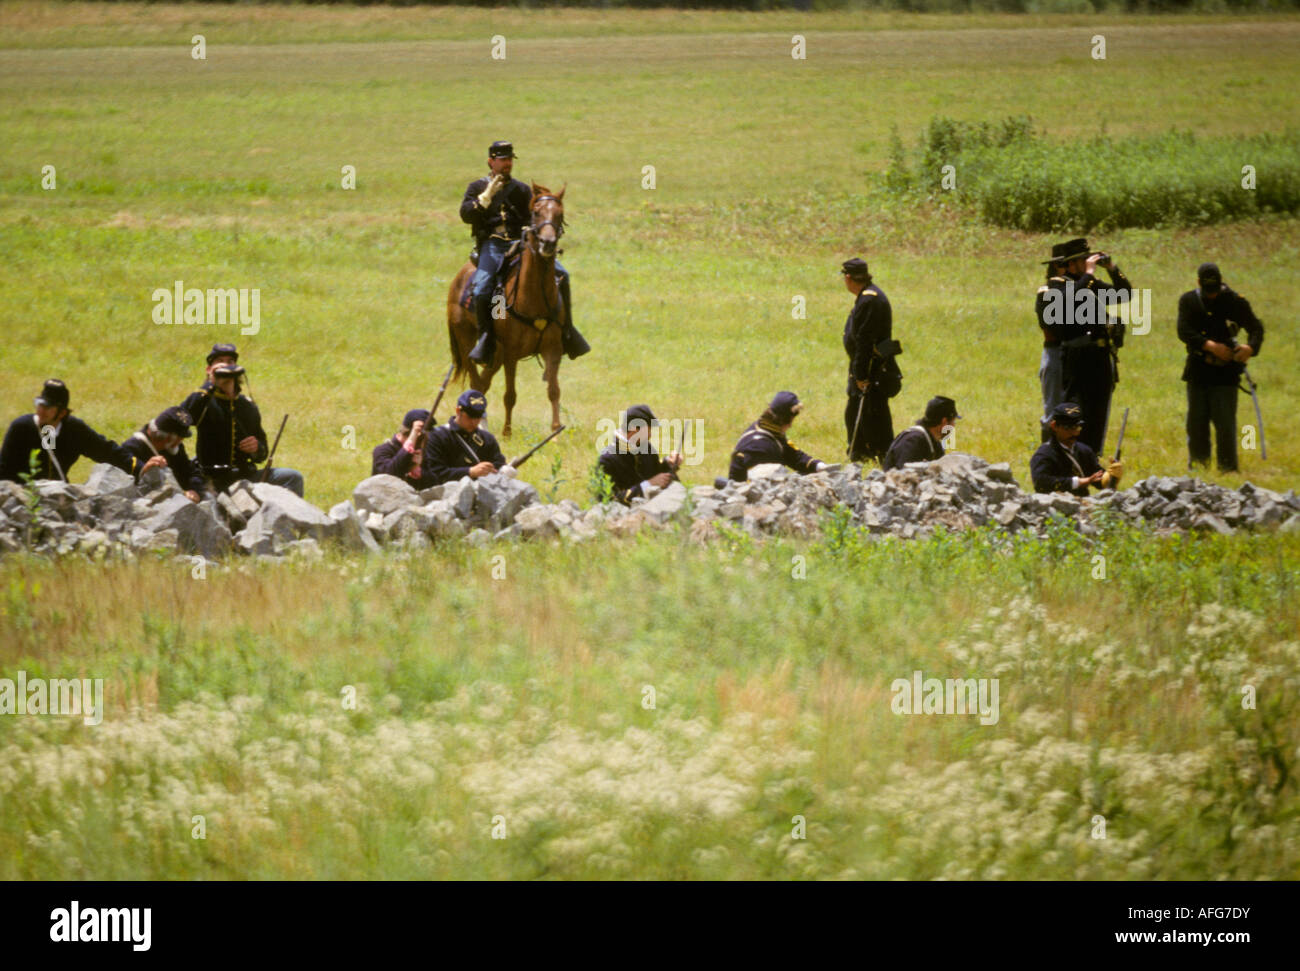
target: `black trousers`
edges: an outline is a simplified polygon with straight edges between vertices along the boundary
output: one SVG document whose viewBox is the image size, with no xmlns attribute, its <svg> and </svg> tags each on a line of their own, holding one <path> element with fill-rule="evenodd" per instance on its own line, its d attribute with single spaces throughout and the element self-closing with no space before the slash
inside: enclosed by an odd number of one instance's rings
<svg viewBox="0 0 1300 971">
<path fill-rule="evenodd" d="M 1190 464 L 1208 465 L 1210 457 L 1210 425 L 1214 426 L 1217 464 L 1220 471 L 1236 471 L 1238 466 L 1237 449 L 1238 429 L 1236 415 L 1238 388 L 1234 385 L 1208 385 L 1187 381 L 1188 410 L 1186 426 Z"/>
<path fill-rule="evenodd" d="M 888 397 L 880 394 L 870 393 L 865 396 L 849 394 L 845 412 L 846 438 L 849 444 L 851 461 L 882 460 L 893 441 L 894 435 Z M 861 421 L 858 425 L 857 440 L 853 440 L 854 425 L 858 422 L 859 403 L 862 404 Z"/>
<path fill-rule="evenodd" d="M 1103 453 L 1114 381 L 1114 370 L 1109 352 L 1106 348 L 1091 344 L 1081 347 L 1064 347 L 1063 354 L 1064 400 L 1077 404 L 1081 410 L 1084 423 L 1079 439 L 1091 447 L 1100 459 Z"/>
</svg>

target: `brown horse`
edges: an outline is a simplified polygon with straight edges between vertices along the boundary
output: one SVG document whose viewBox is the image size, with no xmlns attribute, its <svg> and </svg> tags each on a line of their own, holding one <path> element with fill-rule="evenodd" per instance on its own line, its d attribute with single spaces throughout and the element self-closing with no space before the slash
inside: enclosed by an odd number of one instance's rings
<svg viewBox="0 0 1300 971">
<path fill-rule="evenodd" d="M 474 310 L 461 305 L 460 296 L 477 268 L 467 261 L 452 281 L 447 300 L 450 347 L 455 366 L 454 379 L 461 381 L 468 375 L 471 388 L 486 394 L 498 369 L 505 367 L 507 387 L 504 399 L 503 437 L 511 434 L 511 414 L 517 398 L 515 386 L 516 366 L 521 359 L 539 355 L 544 363 L 543 375 L 552 409 L 552 431 L 560 426 L 558 369 L 563 354 L 561 329 L 563 317 L 555 274 L 556 247 L 563 232 L 563 189 L 555 193 L 533 182 L 530 206 L 531 224 L 523 229 L 520 262 L 505 278 L 506 316 L 501 320 L 493 311 L 496 346 L 491 362 L 481 368 L 468 358 L 478 336 Z"/>
</svg>

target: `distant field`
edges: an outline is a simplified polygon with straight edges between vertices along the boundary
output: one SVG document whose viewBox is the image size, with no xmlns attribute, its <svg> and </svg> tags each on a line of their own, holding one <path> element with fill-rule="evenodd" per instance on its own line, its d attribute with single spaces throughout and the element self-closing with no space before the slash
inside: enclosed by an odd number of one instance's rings
<svg viewBox="0 0 1300 971">
<path fill-rule="evenodd" d="M 737 536 L 701 550 L 680 532 L 573 548 L 441 545 L 428 553 L 293 564 L 233 563 L 192 580 L 190 562 L 0 561 L 0 676 L 105 677 L 111 716 L 94 729 L 49 719 L 0 719 L 0 878 L 528 877 L 1297 878 L 1297 535 L 1177 539 L 1115 529 L 1091 547 L 1070 531 L 1008 549 L 990 534 L 877 544 L 830 526 L 823 541 L 756 544 Z M 642 401 L 663 417 L 703 421 L 703 462 L 684 471 L 690 486 L 724 473 L 735 438 L 780 388 L 806 401 L 792 438 L 832 462 L 843 454 L 843 258 L 863 254 L 892 302 L 905 382 L 893 412 L 900 430 L 939 392 L 959 401 L 958 449 L 1010 464 L 1023 487 L 1037 437 L 1039 336 L 1031 307 L 1054 237 L 987 227 L 945 198 L 903 203 L 881 185 L 894 130 L 910 146 L 934 115 L 977 121 L 1029 114 L 1051 140 L 1192 130 L 1243 137 L 1298 128 L 1300 17 L 954 17 L 18 3 L 0 5 L 0 416 L 23 413 L 45 377 L 63 377 L 79 415 L 119 440 L 199 384 L 212 342 L 236 341 L 269 432 L 290 411 L 279 461 L 305 471 L 308 500 L 325 507 L 346 498 L 406 409 L 428 404 L 448 363 L 444 299 L 470 242 L 455 209 L 496 137 L 516 142 L 516 176 L 567 189 L 566 252 L 579 324 L 595 351 L 560 368 L 566 436 L 524 470 L 542 492 L 583 501 L 601 422 Z M 1129 479 L 1184 471 L 1182 348 L 1174 334 L 1176 303 L 1202 260 L 1215 259 L 1269 328 L 1254 374 L 1263 392 L 1269 459 L 1243 451 L 1241 475 L 1209 478 L 1287 490 L 1300 481 L 1295 220 L 1271 218 L 1184 230 L 1131 230 L 1095 238 L 1150 295 L 1150 332 L 1127 341 L 1115 408 L 1132 407 L 1124 454 Z M 890 684 L 919 668 L 938 677 L 1003 678 L 1001 721 L 901 719 L 890 711 Z M 261 330 L 153 324 L 150 294 L 179 280 L 189 287 L 261 289 Z M 512 455 L 550 430 L 540 370 L 523 363 Z M 496 845 L 484 833 L 500 812 L 513 838 Z M 208 842 L 189 838 L 194 813 L 209 817 Z M 809 840 L 789 840 L 793 815 L 807 818 Z M 339 706 L 343 686 L 359 688 L 359 710 Z M 1106 843 L 1090 836 L 1096 814 L 1110 821 Z M 190 58 L 193 34 L 205 34 L 207 60 Z M 791 58 L 792 34 L 806 36 L 807 60 Z M 507 59 L 490 58 L 492 35 L 506 36 Z M 1089 56 L 1096 33 L 1108 39 L 1104 62 Z M 1258 708 L 1241 708 L 1245 684 L 1259 689 Z M 489 580 L 498 553 L 508 577 Z"/>
<path fill-rule="evenodd" d="M 965 416 L 958 447 L 1014 464 L 1023 483 L 1035 434 L 1038 344 L 1031 303 L 1052 238 L 986 229 L 940 207 L 901 208 L 879 190 L 891 126 L 911 140 L 933 113 L 984 119 L 1028 112 L 1055 137 L 1196 126 L 1213 100 L 1218 131 L 1251 134 L 1295 123 L 1300 21 L 1209 24 L 1176 20 L 1108 27 L 1108 60 L 1089 58 L 1091 26 L 971 28 L 959 17 L 951 30 L 808 32 L 808 60 L 794 61 L 783 32 L 508 40 L 506 62 L 491 61 L 487 39 L 229 46 L 214 31 L 204 63 L 189 58 L 189 26 L 164 46 L 12 51 L 0 55 L 0 240 L 10 258 L 0 270 L 6 350 L 0 372 L 15 414 L 47 375 L 67 379 L 81 415 L 118 438 L 198 383 L 205 347 L 235 332 L 153 325 L 149 293 L 172 284 L 261 288 L 262 331 L 239 342 L 268 423 L 291 411 L 281 459 L 306 471 L 309 499 L 329 505 L 368 471 L 368 453 L 406 409 L 428 400 L 446 359 L 442 301 L 469 240 L 455 207 L 493 137 L 513 137 L 520 155 L 515 174 L 569 189 L 564 261 L 574 275 L 577 318 L 596 351 L 562 367 L 564 495 L 581 498 L 599 421 L 640 400 L 666 415 L 704 420 L 704 464 L 687 470 L 689 483 L 723 474 L 734 438 L 776 389 L 793 388 L 809 403 L 794 440 L 827 459 L 841 455 L 844 356 L 838 338 L 849 301 L 835 269 L 848 254 L 864 253 L 894 305 L 907 383 L 893 410 L 901 428 L 935 392 L 956 396 Z M 1297 228 L 1289 221 L 1234 224 L 1186 232 L 1133 231 L 1099 240 L 1152 296 L 1152 332 L 1125 349 L 1116 404 L 1134 408 L 1126 456 L 1135 475 L 1183 467 L 1181 348 L 1173 339 L 1173 307 L 1199 261 L 1215 257 L 1271 329 L 1255 371 L 1264 390 L 1270 462 L 1245 455 L 1245 476 L 1280 488 L 1295 482 L 1297 440 L 1284 418 L 1298 404 L 1286 379 L 1296 363 L 1286 332 L 1300 300 L 1289 285 Z M 523 367 L 517 443 L 533 440 L 547 421 L 539 371 Z M 634 12 L 607 20 L 643 29 L 658 15 Z M 357 166 L 357 189 L 339 189 L 344 164 Z M 58 189 L 40 190 L 43 165 L 56 166 Z M 641 189 L 642 166 L 656 165 L 657 189 Z M 277 30 L 313 23 L 295 7 Z M 807 320 L 791 319 L 793 296 L 807 297 Z M 342 448 L 346 426 L 357 429 L 357 450 Z M 1213 51 L 1214 73 L 1189 67 Z M 33 45 L 46 33 L 33 27 L 21 35 Z"/>
</svg>

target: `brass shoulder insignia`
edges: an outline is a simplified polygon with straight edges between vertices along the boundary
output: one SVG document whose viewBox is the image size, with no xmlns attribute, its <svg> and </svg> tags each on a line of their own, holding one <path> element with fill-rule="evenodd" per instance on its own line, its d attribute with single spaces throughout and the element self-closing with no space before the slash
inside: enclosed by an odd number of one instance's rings
<svg viewBox="0 0 1300 971">
<path fill-rule="evenodd" d="M 871 296 L 875 296 L 879 295 L 879 291 L 873 287 L 869 287 L 864 289 L 863 293 Z"/>
<path fill-rule="evenodd" d="M 1046 284 L 1039 287 L 1036 293 L 1042 293 L 1049 290 L 1051 288 Z"/>
</svg>

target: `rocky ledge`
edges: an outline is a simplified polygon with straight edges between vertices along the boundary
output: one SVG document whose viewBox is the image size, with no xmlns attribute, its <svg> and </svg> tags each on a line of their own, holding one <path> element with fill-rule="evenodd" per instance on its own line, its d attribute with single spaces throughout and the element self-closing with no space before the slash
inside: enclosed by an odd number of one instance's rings
<svg viewBox="0 0 1300 971">
<path fill-rule="evenodd" d="M 585 509 L 572 500 L 543 505 L 532 485 L 498 475 L 453 482 L 418 491 L 396 477 L 375 476 L 358 483 L 351 498 L 324 512 L 281 487 L 243 481 L 216 499 L 192 504 L 166 469 L 151 470 L 138 483 L 112 466 L 97 465 L 84 486 L 44 480 L 30 487 L 0 481 L 0 551 L 104 554 L 153 551 L 213 558 L 235 553 L 277 557 L 297 552 L 315 556 L 327 542 L 358 551 L 377 551 L 388 545 L 414 550 L 449 537 L 477 546 L 510 537 L 582 541 L 605 531 L 620 534 L 687 524 L 701 541 L 733 528 L 751 535 L 817 535 L 826 511 L 836 510 L 873 534 L 922 538 L 941 526 L 953 530 L 989 525 L 1011 532 L 1042 532 L 1053 515 L 1071 522 L 1085 535 L 1097 533 L 1099 512 L 1162 532 L 1201 531 L 1223 533 L 1260 528 L 1300 529 L 1300 498 L 1245 484 L 1233 491 L 1189 477 L 1150 477 L 1119 491 L 1104 491 L 1084 500 L 1068 494 L 1039 495 L 1021 491 L 1007 464 L 994 464 L 960 453 L 886 472 L 849 465 L 802 477 L 778 466 L 758 467 L 748 482 L 688 489 L 676 481 L 650 499 L 636 499 L 630 507 L 601 503 Z"/>
</svg>

